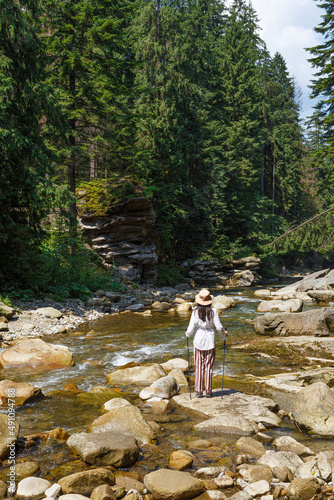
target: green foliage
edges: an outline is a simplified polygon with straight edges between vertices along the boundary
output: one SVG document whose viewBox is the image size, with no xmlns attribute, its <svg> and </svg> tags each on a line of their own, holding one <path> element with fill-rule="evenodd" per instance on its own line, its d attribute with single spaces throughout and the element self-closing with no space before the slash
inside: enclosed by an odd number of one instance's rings
<svg viewBox="0 0 334 500">
<path fill-rule="evenodd" d="M 10 307 L 12 307 L 12 303 L 10 297 L 7 295 L 4 296 L 0 295 L 0 302 Z"/>
<path fill-rule="evenodd" d="M 168 262 L 158 265 L 158 284 L 162 286 L 174 286 L 179 283 L 185 282 L 186 281 L 183 268 L 176 262 L 172 260 L 168 261 Z"/>
</svg>

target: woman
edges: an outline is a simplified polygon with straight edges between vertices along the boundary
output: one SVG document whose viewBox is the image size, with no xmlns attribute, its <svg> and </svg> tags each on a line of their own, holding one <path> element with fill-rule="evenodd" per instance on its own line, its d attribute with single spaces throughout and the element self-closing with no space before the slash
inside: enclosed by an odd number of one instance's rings
<svg viewBox="0 0 334 500">
<path fill-rule="evenodd" d="M 213 301 L 213 297 L 207 289 L 202 289 L 196 296 L 197 307 L 192 314 L 189 325 L 185 333 L 185 337 L 189 337 L 194 333 L 193 345 L 194 347 L 195 373 L 195 388 L 197 398 L 203 398 L 203 383 L 205 374 L 205 385 L 206 397 L 212 398 L 212 374 L 215 357 L 215 329 L 219 332 L 223 340 L 228 333 L 224 328 L 221 323 L 216 309 L 211 307 Z"/>
</svg>

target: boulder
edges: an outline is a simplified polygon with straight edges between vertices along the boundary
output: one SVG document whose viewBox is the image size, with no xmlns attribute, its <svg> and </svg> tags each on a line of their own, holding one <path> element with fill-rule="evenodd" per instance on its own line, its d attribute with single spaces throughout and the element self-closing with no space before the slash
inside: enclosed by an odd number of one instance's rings
<svg viewBox="0 0 334 500">
<path fill-rule="evenodd" d="M 151 426 L 145 421 L 139 409 L 131 405 L 132 406 L 122 406 L 111 410 L 94 420 L 89 428 L 89 432 L 96 433 L 105 433 L 106 431 L 110 431 L 134 437 L 139 443 L 146 444 L 153 444 L 155 441 L 155 436 Z"/>
<path fill-rule="evenodd" d="M 169 462 L 169 467 L 172 469 L 176 469 L 181 471 L 192 467 L 193 463 L 194 457 L 191 452 L 184 450 L 176 450 L 170 455 Z"/>
<path fill-rule="evenodd" d="M 314 455 L 314 452 L 309 448 L 300 443 L 296 440 L 290 436 L 282 436 L 275 439 L 272 444 L 278 451 L 291 451 L 301 457 L 306 457 Z"/>
<path fill-rule="evenodd" d="M 64 367 L 73 366 L 74 363 L 72 355 L 66 346 L 51 344 L 47 343 L 40 339 L 27 339 L 18 342 L 13 346 L 2 351 L 0 355 L 0 362 L 3 368 L 36 368 L 44 370 L 56 369 Z"/>
<path fill-rule="evenodd" d="M 227 469 L 223 466 L 217 466 L 215 467 L 207 467 L 201 468 L 196 471 L 194 475 L 196 478 L 203 479 L 209 479 L 217 477 L 220 475 L 224 475 Z"/>
<path fill-rule="evenodd" d="M 127 406 L 132 406 L 130 402 L 123 398 L 119 397 L 116 397 L 112 399 L 107 401 L 102 407 L 103 411 L 110 411 L 116 409 L 114 408 L 119 408 Z"/>
<path fill-rule="evenodd" d="M 298 313 L 268 313 L 262 316 L 256 317 L 253 324 L 256 332 L 261 335 L 307 335 L 328 336 L 334 329 L 334 309 L 330 308 L 320 308 Z"/>
<path fill-rule="evenodd" d="M 177 382 L 173 376 L 167 375 L 169 376 L 162 377 L 153 383 L 150 387 L 143 389 L 139 395 L 140 398 L 145 400 L 154 397 L 158 397 L 164 399 L 169 399 L 174 396 L 179 392 L 179 386 Z"/>
<path fill-rule="evenodd" d="M 268 300 L 260 302 L 257 308 L 257 312 L 269 312 L 274 311 L 287 312 L 294 313 L 302 311 L 303 303 L 301 300 L 295 299 L 291 299 L 289 300 L 274 300 L 268 301 Z"/>
<path fill-rule="evenodd" d="M 168 373 L 173 370 L 176 369 L 181 369 L 185 373 L 188 369 L 188 362 L 185 360 L 181 358 L 173 358 L 164 363 L 161 364 L 162 369 L 163 367 L 164 372 Z"/>
<path fill-rule="evenodd" d="M 162 500 L 186 500 L 198 496 L 204 489 L 202 481 L 193 477 L 189 473 L 165 469 L 160 469 L 147 474 L 144 478 L 144 484 L 154 498 Z"/>
<path fill-rule="evenodd" d="M 90 500 L 116 500 L 116 495 L 114 491 L 111 487 L 111 486 L 104 484 L 106 485 L 101 485 L 95 488 L 91 494 L 90 496 Z"/>
<path fill-rule="evenodd" d="M 0 398 L 1 404 L 6 405 L 8 404 L 8 398 L 15 402 L 15 406 L 22 406 L 26 403 L 30 403 L 38 400 L 44 397 L 44 396 L 40 388 L 33 386 L 26 382 L 18 383 L 8 379 L 0 381 Z M 15 394 L 15 397 L 9 397 L 8 394 Z"/>
<path fill-rule="evenodd" d="M 15 472 L 16 480 L 20 480 L 29 477 L 33 476 L 38 472 L 39 468 L 39 466 L 37 462 L 25 462 L 21 463 L 17 463 L 15 466 Z"/>
<path fill-rule="evenodd" d="M 277 389 L 292 392 L 299 392 L 302 388 L 317 382 L 323 382 L 331 387 L 334 385 L 334 368 L 323 368 L 315 370 L 302 371 L 279 374 L 260 379 L 268 385 Z"/>
<path fill-rule="evenodd" d="M 234 485 L 234 481 L 233 478 L 227 475 L 223 475 L 213 479 L 213 481 L 217 486 L 220 489 L 224 489 L 232 487 Z"/>
<path fill-rule="evenodd" d="M 45 496 L 50 498 L 54 498 L 55 499 L 60 494 L 61 490 L 61 488 L 59 484 L 58 483 L 54 483 L 52 486 L 45 491 Z"/>
<path fill-rule="evenodd" d="M 174 377 L 174 378 L 179 386 L 186 386 L 188 385 L 188 381 L 184 374 L 184 373 L 181 369 L 177 368 L 175 369 L 174 369 L 169 372 L 169 376 Z"/>
<path fill-rule="evenodd" d="M 262 480 L 249 484 L 244 490 L 245 492 L 250 494 L 253 497 L 266 494 L 270 491 L 270 485 L 266 480 L 262 479 Z"/>
<path fill-rule="evenodd" d="M 43 307 L 45 308 L 40 308 L 36 309 L 36 313 L 43 316 L 47 318 L 58 319 L 60 319 L 63 315 L 63 313 L 57 309 L 56 309 L 52 307 Z"/>
<path fill-rule="evenodd" d="M 287 467 L 293 475 L 297 470 L 303 463 L 302 459 L 294 453 L 289 451 L 280 451 L 276 452 L 271 450 L 269 450 L 258 460 L 257 464 L 262 465 L 267 465 L 273 469 L 275 467 Z"/>
<path fill-rule="evenodd" d="M 253 483 L 265 479 L 270 485 L 273 478 L 273 473 L 271 467 L 264 465 L 258 465 L 244 464 L 244 468 L 239 468 L 239 473 L 245 481 L 249 483 Z"/>
<path fill-rule="evenodd" d="M 185 302 L 180 304 L 179 304 L 176 309 L 177 312 L 180 313 L 186 312 L 186 313 L 192 310 L 193 304 L 194 303 L 189 302 Z"/>
<path fill-rule="evenodd" d="M 24 500 L 37 500 L 43 498 L 46 490 L 51 487 L 51 483 L 45 479 L 34 477 L 28 477 L 23 479 L 18 483 L 16 493 L 16 498 Z"/>
<path fill-rule="evenodd" d="M 71 451 L 77 454 L 87 463 L 95 465 L 112 465 L 117 468 L 120 467 L 127 467 L 134 464 L 137 460 L 139 456 L 139 449 L 135 439 L 131 436 L 126 435 L 114 432 L 92 433 L 87 433 L 84 432 L 72 434 L 66 442 Z"/>
<path fill-rule="evenodd" d="M 8 320 L 12 319 L 15 313 L 15 308 L 8 306 L 2 302 L 0 302 L 0 315 Z"/>
<path fill-rule="evenodd" d="M 199 423 L 194 426 L 195 431 L 212 432 L 222 434 L 230 434 L 235 435 L 246 436 L 254 434 L 258 431 L 258 427 L 255 422 L 247 418 L 242 415 L 234 413 L 224 413 Z"/>
<path fill-rule="evenodd" d="M 295 397 L 292 403 L 291 409 L 291 413 L 300 428 L 318 436 L 333 438 L 334 434 L 334 394 L 326 384 L 322 382 L 317 382 L 301 389 Z"/>
<path fill-rule="evenodd" d="M 262 443 L 250 437 L 242 437 L 237 441 L 235 445 L 237 449 L 238 450 L 242 452 L 252 456 L 253 457 L 261 457 L 266 451 Z"/>
<path fill-rule="evenodd" d="M 61 487 L 64 494 L 77 494 L 87 496 L 89 497 L 93 490 L 98 486 L 103 484 L 107 484 L 111 486 L 115 484 L 115 477 L 113 472 L 109 470 L 103 468 L 99 468 L 91 470 L 75 473 L 70 475 L 62 478 L 57 482 Z"/>
<path fill-rule="evenodd" d="M 290 298 L 293 298 L 297 292 L 307 292 L 311 290 L 331 289 L 330 283 L 333 281 L 333 272 L 328 269 L 318 271 L 306 277 L 301 280 L 275 291 L 271 295 L 279 297 L 286 296 L 290 296 Z"/>
<path fill-rule="evenodd" d="M 14 453 L 15 455 L 15 446 L 16 445 L 12 444 L 12 448 L 8 446 L 10 442 L 11 443 L 15 443 L 18 437 L 20 427 L 17 419 L 13 419 L 6 414 L 0 413 L 0 460 L 3 460 Z"/>
<path fill-rule="evenodd" d="M 320 480 L 317 482 L 329 482 L 332 477 L 332 465 L 334 454 L 332 451 L 327 451 L 323 452 L 319 452 L 316 456 L 311 458 L 306 462 L 301 465 L 296 472 L 295 477 L 304 478 L 302 479 L 313 478 Z"/>
<path fill-rule="evenodd" d="M 234 272 L 234 274 L 230 280 L 231 286 L 238 287 L 246 287 L 250 286 L 254 283 L 255 279 L 255 275 L 249 270 L 245 270 L 245 271 L 238 272 Z"/>
<path fill-rule="evenodd" d="M 127 368 L 121 368 L 115 371 L 108 374 L 107 377 L 108 382 L 113 385 L 131 385 L 129 384 L 147 385 L 147 383 L 152 383 L 162 377 L 166 375 L 162 368 L 159 364 L 154 364 L 147 366 L 139 366 Z"/>
<path fill-rule="evenodd" d="M 310 290 L 309 292 L 308 290 L 308 295 L 318 303 L 328 303 L 334 300 L 334 290 Z"/>
<path fill-rule="evenodd" d="M 292 500 L 310 500 L 315 499 L 317 494 L 321 493 L 321 488 L 315 479 L 310 478 L 306 479 L 299 478 L 295 478 L 291 483 L 288 488 L 286 494 L 287 497 Z"/>
<path fill-rule="evenodd" d="M 118 476 L 116 479 L 116 485 L 125 489 L 125 491 L 135 490 L 139 492 L 141 495 L 145 494 L 145 489 L 146 489 L 144 484 L 136 479 L 130 476 Z"/>
<path fill-rule="evenodd" d="M 255 297 L 264 298 L 269 297 L 271 295 L 271 291 L 268 289 L 259 289 L 254 291 L 254 295 Z"/>
<path fill-rule="evenodd" d="M 211 306 L 218 310 L 224 310 L 226 309 L 235 307 L 235 300 L 231 297 L 230 297 L 223 295 L 222 295 L 215 296 Z"/>
</svg>

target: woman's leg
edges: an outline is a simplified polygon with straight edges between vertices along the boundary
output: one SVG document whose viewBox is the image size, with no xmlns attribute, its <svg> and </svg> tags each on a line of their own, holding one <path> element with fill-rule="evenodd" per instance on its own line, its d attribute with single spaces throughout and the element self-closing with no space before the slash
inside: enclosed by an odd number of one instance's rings
<svg viewBox="0 0 334 500">
<path fill-rule="evenodd" d="M 205 387 L 206 393 L 211 393 L 212 391 L 212 381 L 213 367 L 215 359 L 215 348 L 202 352 L 205 352 Z"/>
<path fill-rule="evenodd" d="M 202 394 L 203 388 L 204 372 L 205 366 L 202 354 L 204 351 L 199 350 L 194 347 L 194 351 L 195 373 L 195 391 Z"/>
</svg>

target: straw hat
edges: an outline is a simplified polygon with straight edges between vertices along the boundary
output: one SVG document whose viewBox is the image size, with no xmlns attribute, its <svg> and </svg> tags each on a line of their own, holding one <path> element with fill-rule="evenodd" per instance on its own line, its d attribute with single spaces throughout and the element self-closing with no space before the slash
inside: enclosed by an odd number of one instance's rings
<svg viewBox="0 0 334 500">
<path fill-rule="evenodd" d="M 196 295 L 195 300 L 196 302 L 201 305 L 210 305 L 213 301 L 213 297 L 207 289 L 203 289 Z"/>
</svg>

